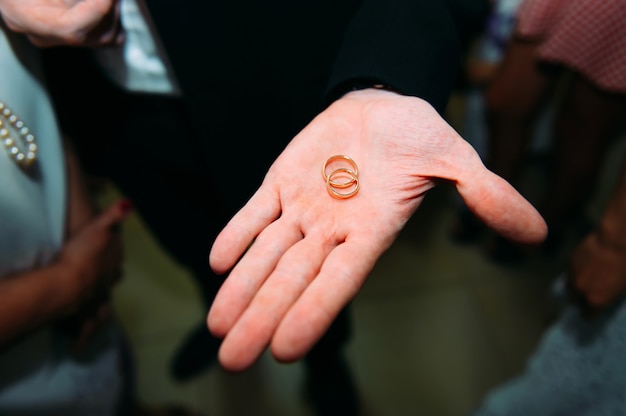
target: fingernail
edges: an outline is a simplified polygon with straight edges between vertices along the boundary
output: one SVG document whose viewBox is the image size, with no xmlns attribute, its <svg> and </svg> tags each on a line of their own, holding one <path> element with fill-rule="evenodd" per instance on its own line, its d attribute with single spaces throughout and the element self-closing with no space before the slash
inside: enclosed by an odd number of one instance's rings
<svg viewBox="0 0 626 416">
<path fill-rule="evenodd" d="M 133 203 L 129 200 L 127 199 L 125 199 L 119 202 L 119 207 L 122 211 L 122 212 L 126 214 L 130 212 L 133 208 Z"/>
</svg>

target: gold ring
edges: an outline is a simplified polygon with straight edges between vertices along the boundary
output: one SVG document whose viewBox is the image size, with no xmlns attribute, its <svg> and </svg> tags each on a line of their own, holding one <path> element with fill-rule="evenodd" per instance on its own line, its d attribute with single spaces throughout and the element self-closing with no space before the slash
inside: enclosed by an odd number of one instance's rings
<svg viewBox="0 0 626 416">
<path fill-rule="evenodd" d="M 356 172 L 351 169 L 347 168 L 339 168 L 333 171 L 332 171 L 330 175 L 326 178 L 327 185 L 337 189 L 343 189 L 348 188 L 355 185 L 356 182 L 358 182 L 358 177 Z M 341 173 L 346 173 L 351 177 L 346 178 L 347 182 L 338 182 L 334 179 L 337 179 L 337 174 Z"/>
<path fill-rule="evenodd" d="M 322 174 L 325 181 L 335 188 L 342 189 L 347 188 L 354 184 L 356 179 L 358 176 L 358 167 L 355 161 L 349 157 L 345 155 L 334 155 L 327 159 L 322 168 Z M 329 183 L 329 177 L 332 176 L 326 173 L 328 165 L 335 161 L 339 160 L 344 161 L 353 167 L 352 171 L 355 179 L 350 180 L 349 182 L 341 183 L 336 182 L 331 179 Z"/>
<path fill-rule="evenodd" d="M 349 198 L 353 196 L 358 192 L 360 187 L 358 177 L 355 171 L 347 168 L 338 168 L 330 173 L 327 177 L 326 183 L 329 194 L 332 196 L 339 199 L 345 199 Z M 352 177 L 351 181 L 349 182 L 354 188 L 353 190 L 347 193 L 341 193 L 334 190 L 339 187 L 333 185 L 333 183 L 337 183 L 332 179 L 340 174 L 345 173 Z M 338 189 L 344 189 L 350 186 L 350 185 L 344 186 Z"/>
</svg>

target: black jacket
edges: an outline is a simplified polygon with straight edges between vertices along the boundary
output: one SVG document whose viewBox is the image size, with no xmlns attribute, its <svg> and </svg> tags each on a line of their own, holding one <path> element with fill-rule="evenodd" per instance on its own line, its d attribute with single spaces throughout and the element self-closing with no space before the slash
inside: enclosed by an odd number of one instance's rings
<svg viewBox="0 0 626 416">
<path fill-rule="evenodd" d="M 463 44 L 480 24 L 487 10 L 487 2 L 483 0 L 267 0 L 260 1 L 199 0 L 149 0 L 147 3 L 186 96 L 198 105 L 211 100 L 206 91 L 230 91 L 263 83 L 275 86 L 277 93 L 305 87 L 313 81 L 325 80 L 326 102 L 336 97 L 355 80 L 383 83 L 403 93 L 424 98 L 439 110 L 443 109 L 458 73 Z"/>
<path fill-rule="evenodd" d="M 52 51 L 48 60 L 54 94 L 64 129 L 79 141 L 78 147 L 93 155 L 87 166 L 96 166 L 108 153 L 109 159 L 104 170 L 119 169 L 118 155 L 137 148 L 137 157 L 158 159 L 156 163 L 180 170 L 187 169 L 191 158 L 202 159 L 198 164 L 219 184 L 230 184 L 234 169 L 244 169 L 246 177 L 235 186 L 224 186 L 223 192 L 234 208 L 239 207 L 259 185 L 266 171 L 291 138 L 328 104 L 356 85 L 382 83 L 399 92 L 424 98 L 439 110 L 443 110 L 458 75 L 464 45 L 474 29 L 479 28 L 487 9 L 487 0 L 145 0 L 183 93 L 183 102 L 196 133 L 179 137 L 164 136 L 133 125 L 133 113 L 139 113 L 145 126 L 149 110 L 137 108 L 137 103 L 117 94 L 85 64 L 84 51 L 70 48 Z M 119 132 L 105 129 L 123 118 Z"/>
</svg>

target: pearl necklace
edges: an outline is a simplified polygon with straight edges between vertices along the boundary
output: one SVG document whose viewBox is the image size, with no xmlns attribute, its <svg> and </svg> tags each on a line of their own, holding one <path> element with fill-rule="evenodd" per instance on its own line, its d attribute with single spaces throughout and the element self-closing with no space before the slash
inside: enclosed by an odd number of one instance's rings
<svg viewBox="0 0 626 416">
<path fill-rule="evenodd" d="M 33 165 L 37 158 L 38 147 L 36 143 L 35 137 L 30 131 L 23 121 L 19 119 L 5 103 L 0 100 L 0 139 L 3 143 L 9 155 L 17 165 L 23 168 L 28 168 Z M 19 147 L 16 141 L 11 135 L 9 129 L 9 125 L 18 132 L 23 145 Z"/>
</svg>

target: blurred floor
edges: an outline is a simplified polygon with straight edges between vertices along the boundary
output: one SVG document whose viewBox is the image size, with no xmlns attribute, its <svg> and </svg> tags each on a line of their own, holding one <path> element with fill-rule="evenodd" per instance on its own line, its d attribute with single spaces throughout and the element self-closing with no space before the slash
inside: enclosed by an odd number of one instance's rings
<svg viewBox="0 0 626 416">
<path fill-rule="evenodd" d="M 381 259 L 353 304 L 354 335 L 349 347 L 349 357 L 363 404 L 364 416 L 413 415 L 440 416 L 466 416 L 478 404 L 489 389 L 521 371 L 525 360 L 553 315 L 549 292 L 551 283 L 564 268 L 569 246 L 553 259 L 534 254 L 520 267 L 502 267 L 489 261 L 479 246 L 454 244 L 447 234 L 454 214 L 454 192 L 450 187 L 440 186 L 429 193 L 420 209 L 391 248 Z M 267 354 L 249 371 L 234 376 L 216 367 L 194 381 L 180 385 L 168 378 L 167 365 L 177 345 L 203 314 L 198 294 L 186 272 L 172 262 L 146 231 L 140 219 L 134 214 L 125 225 L 126 277 L 116 290 L 115 305 L 137 355 L 139 394 L 146 402 L 156 404 L 174 402 L 183 403 L 210 416 L 306 416 L 312 414 L 303 397 L 303 374 L 301 364 L 279 365 Z M 597 199 L 609 191 L 614 168 L 622 153 L 623 146 L 614 152 Z M 107 197 L 114 198 L 115 192 L 110 190 Z"/>
</svg>

